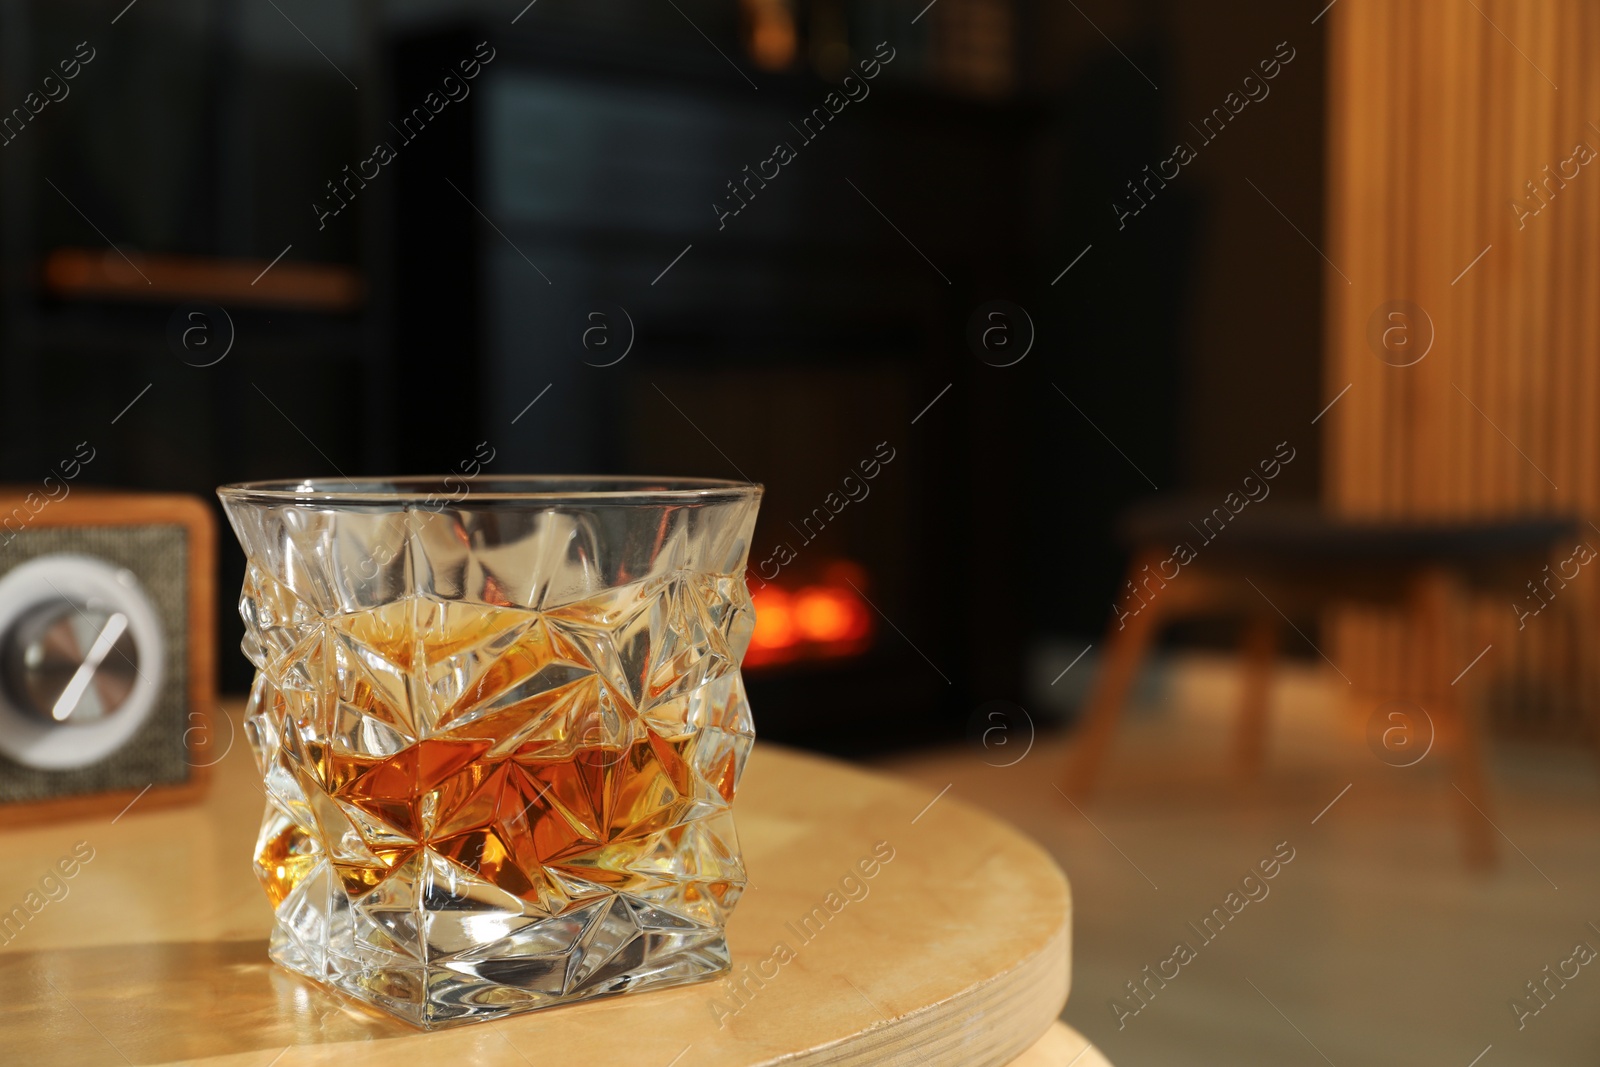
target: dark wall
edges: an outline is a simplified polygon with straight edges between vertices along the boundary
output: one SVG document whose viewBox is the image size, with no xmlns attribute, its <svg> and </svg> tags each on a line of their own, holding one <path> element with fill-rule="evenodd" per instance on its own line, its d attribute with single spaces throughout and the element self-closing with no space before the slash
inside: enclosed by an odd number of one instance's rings
<svg viewBox="0 0 1600 1067">
<path fill-rule="evenodd" d="M 1275 484 L 1275 493 L 1314 497 L 1320 484 L 1320 438 L 1310 421 L 1322 407 L 1321 293 L 1332 270 L 1314 245 L 1322 247 L 1325 38 L 1297 6 L 1269 0 L 1237 0 L 1223 19 L 1205 5 L 1173 4 L 1168 10 L 1174 43 L 1169 121 L 1181 137 L 1188 122 L 1198 122 L 1286 42 L 1295 57 L 1267 84 L 1264 98 L 1249 103 L 1181 174 L 1201 202 L 1190 296 L 1182 314 L 1184 345 L 1183 474 L 1196 490 L 1227 490 L 1286 438 L 1299 453 Z"/>
<path fill-rule="evenodd" d="M 1223 8 L 1160 2 L 1037 6 L 1032 9 L 1027 54 L 1030 81 L 1052 106 L 1053 134 L 1041 147 L 1033 215 L 1047 235 L 1038 276 L 1058 281 L 1039 287 L 1041 363 L 1026 399 L 1038 490 L 1029 502 L 1030 532 L 1047 560 L 1036 580 L 1044 591 L 1035 608 L 1039 632 L 1092 638 L 1105 624 L 1126 557 L 1111 528 L 1121 510 L 1158 492 L 1221 496 L 1281 440 L 1291 439 L 1299 454 L 1275 485 L 1283 496 L 1315 497 L 1319 484 L 1318 431 L 1309 423 L 1320 407 L 1322 258 L 1308 241 L 1321 245 L 1324 36 L 1296 6 L 1246 0 Z M 1253 73 L 1249 101 L 1208 137 L 1194 129 Z M 1170 181 L 1159 176 L 1180 141 L 1195 152 Z M 1263 84 L 1259 63 L 1273 60 L 1285 40 L 1294 57 Z"/>
</svg>

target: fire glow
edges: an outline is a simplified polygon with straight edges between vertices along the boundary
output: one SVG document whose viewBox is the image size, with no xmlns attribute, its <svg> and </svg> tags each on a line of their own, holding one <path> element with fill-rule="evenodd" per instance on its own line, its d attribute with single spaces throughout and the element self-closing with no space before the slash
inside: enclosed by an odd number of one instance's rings
<svg viewBox="0 0 1600 1067">
<path fill-rule="evenodd" d="M 851 583 L 851 574 L 861 577 L 860 568 L 850 563 L 829 564 L 821 581 L 791 590 L 772 584 L 751 593 L 756 612 L 756 624 L 745 662 L 752 667 L 811 658 L 829 658 L 855 655 L 869 644 L 873 626 L 869 607 Z"/>
</svg>

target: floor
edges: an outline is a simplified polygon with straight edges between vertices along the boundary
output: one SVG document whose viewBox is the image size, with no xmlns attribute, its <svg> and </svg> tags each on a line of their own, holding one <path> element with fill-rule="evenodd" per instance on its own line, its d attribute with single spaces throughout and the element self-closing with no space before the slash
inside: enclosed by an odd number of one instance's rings
<svg viewBox="0 0 1600 1067">
<path fill-rule="evenodd" d="M 1600 768 L 1590 753 L 1497 743 L 1494 747 L 1492 816 L 1501 863 L 1487 875 L 1463 867 L 1451 774 L 1441 746 L 1412 768 L 1392 768 L 1369 751 L 1364 728 L 1319 670 L 1282 669 L 1274 683 L 1274 734 L 1267 772 L 1255 787 L 1232 777 L 1227 747 L 1238 683 L 1228 661 L 1195 659 L 1168 673 L 1164 687 L 1126 719 L 1102 791 L 1079 811 L 1056 790 L 1073 743 L 1069 733 L 1040 729 L 1028 749 L 1028 722 L 1011 723 L 1005 745 L 981 743 L 879 761 L 877 766 L 993 812 L 1030 834 L 1055 855 L 1071 880 L 1075 903 L 1073 990 L 1063 1017 L 1096 1044 L 1116 1067 L 1188 1065 L 1534 1067 L 1600 1064 L 1600 796 Z"/>
</svg>

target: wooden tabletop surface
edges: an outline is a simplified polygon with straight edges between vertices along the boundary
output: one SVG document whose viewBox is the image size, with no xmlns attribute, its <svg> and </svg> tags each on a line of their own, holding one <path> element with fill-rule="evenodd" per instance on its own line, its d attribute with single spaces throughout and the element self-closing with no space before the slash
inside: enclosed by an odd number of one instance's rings
<svg viewBox="0 0 1600 1067">
<path fill-rule="evenodd" d="M 199 806 L 141 813 L 138 803 L 119 816 L 0 832 L 0 917 L 21 906 L 28 918 L 20 930 L 0 928 L 0 1047 L 8 1064 L 275 1067 L 451 1064 L 680 1067 L 755 1067 L 762 1064 L 954 1067 L 1066 1067 L 1103 1063 L 1080 1037 L 1054 1024 L 1068 994 L 1070 907 L 1068 886 L 1053 860 L 1030 839 L 953 798 L 771 745 L 756 745 L 735 809 L 752 883 L 728 928 L 737 976 L 747 966 L 769 976 L 735 990 L 724 980 L 570 1006 L 425 1035 L 270 964 L 265 951 L 272 915 L 251 871 L 250 853 L 264 800 L 244 738 L 223 737 L 210 795 Z M 827 922 L 801 929 L 798 921 L 820 907 Z M 880 860 L 872 879 L 859 878 L 859 860 Z M 218 729 L 238 731 L 236 707 Z"/>
</svg>

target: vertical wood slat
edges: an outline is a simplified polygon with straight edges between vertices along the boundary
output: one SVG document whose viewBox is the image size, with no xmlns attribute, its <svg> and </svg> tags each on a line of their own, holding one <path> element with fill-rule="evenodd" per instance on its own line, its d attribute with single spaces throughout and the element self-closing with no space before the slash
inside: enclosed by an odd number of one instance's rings
<svg viewBox="0 0 1600 1067">
<path fill-rule="evenodd" d="M 1584 0 L 1480 0 L 1476 6 L 1413 0 L 1344 0 L 1329 13 L 1328 253 L 1351 283 L 1328 271 L 1328 350 L 1325 401 L 1353 386 L 1325 420 L 1326 494 L 1333 511 L 1362 516 L 1490 516 L 1557 510 L 1593 515 L 1600 500 L 1600 304 L 1590 298 L 1600 286 L 1600 160 L 1544 189 L 1544 167 L 1556 168 L 1580 141 L 1600 149 L 1600 130 L 1588 124 L 1600 111 L 1600 78 L 1589 61 L 1600 44 L 1600 15 Z M 1518 630 L 1511 605 L 1486 605 L 1473 613 L 1496 652 L 1484 665 L 1495 693 L 1515 689 L 1524 711 L 1576 703 L 1577 664 L 1600 650 L 1579 648 L 1555 616 L 1574 609 L 1600 621 L 1599 566 L 1559 592 L 1560 607 Z M 1410 657 L 1394 621 L 1353 613 L 1335 620 L 1334 643 L 1345 672 L 1373 694 L 1414 689 L 1402 676 Z M 1410 368 L 1388 366 L 1368 346 L 1367 321 L 1381 303 L 1412 299 L 1432 317 L 1436 340 L 1426 360 Z M 1525 201 L 1530 180 L 1546 202 L 1520 229 L 1512 201 Z M 1458 282 L 1450 283 L 1488 244 L 1493 246 Z"/>
</svg>

